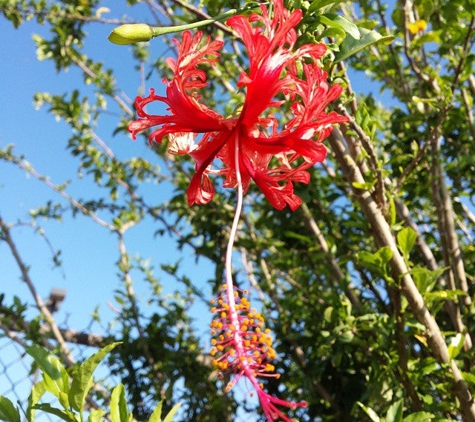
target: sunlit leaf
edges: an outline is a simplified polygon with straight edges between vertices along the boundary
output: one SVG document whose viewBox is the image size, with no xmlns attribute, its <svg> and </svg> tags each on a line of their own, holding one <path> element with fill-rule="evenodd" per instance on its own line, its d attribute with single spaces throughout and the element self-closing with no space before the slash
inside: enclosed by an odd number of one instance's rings
<svg viewBox="0 0 475 422">
<path fill-rule="evenodd" d="M 448 346 L 448 350 L 449 356 L 451 359 L 455 359 L 457 357 L 461 350 L 464 344 L 465 339 L 465 335 L 461 333 L 457 333 L 455 336 L 451 337 Z"/>
<path fill-rule="evenodd" d="M 381 422 L 381 420 L 375 411 L 371 408 L 366 406 L 359 402 L 357 402 L 358 406 L 360 406 L 365 412 L 368 415 L 372 422 Z"/>
<path fill-rule="evenodd" d="M 73 413 L 68 411 L 59 409 L 50 405 L 51 404 L 37 404 L 36 406 L 35 404 L 35 409 L 57 416 L 62 420 L 68 422 L 79 422 L 80 420 L 81 419 L 75 417 Z"/>
<path fill-rule="evenodd" d="M 409 227 L 404 227 L 397 235 L 397 243 L 399 248 L 405 257 L 408 257 L 414 246 L 415 242 L 417 238 L 417 233 L 413 229 Z"/>
<path fill-rule="evenodd" d="M 30 395 L 28 399 L 28 406 L 26 414 L 29 421 L 34 421 L 36 411 L 33 407 L 38 403 L 42 396 L 46 393 L 46 388 L 43 380 L 33 385 Z"/>
<path fill-rule="evenodd" d="M 348 35 L 343 41 L 340 45 L 340 51 L 335 54 L 335 62 L 339 62 L 345 60 L 359 52 L 364 49 L 374 44 L 379 42 L 383 42 L 387 43 L 392 41 L 394 38 L 394 36 L 383 36 L 377 32 L 373 30 L 368 30 L 364 28 L 359 28 L 360 38 L 356 39 Z"/>
<path fill-rule="evenodd" d="M 21 420 L 19 411 L 7 397 L 0 396 L 0 420 L 10 422 L 20 422 Z"/>
<path fill-rule="evenodd" d="M 71 405 L 76 411 L 81 411 L 84 405 L 87 395 L 93 384 L 93 372 L 108 353 L 120 343 L 113 343 L 103 348 L 89 358 L 81 365 L 79 367 L 74 374 L 69 395 Z"/>
<path fill-rule="evenodd" d="M 392 404 L 389 408 L 386 414 L 385 421 L 396 422 L 401 422 L 403 414 L 404 405 L 404 401 L 401 399 Z"/>
<path fill-rule="evenodd" d="M 69 378 L 67 373 L 63 366 L 57 357 L 47 351 L 41 347 L 36 345 L 31 346 L 26 348 L 27 351 L 34 359 L 39 368 L 43 371 L 44 384 L 46 389 L 57 397 L 59 398 L 60 392 L 67 393 L 69 388 Z"/>
<path fill-rule="evenodd" d="M 148 422 L 162 422 L 161 417 L 163 402 L 161 400 L 155 408 Z"/>
<path fill-rule="evenodd" d="M 360 33 L 357 26 L 341 16 L 340 15 L 328 13 L 320 16 L 320 21 L 324 24 L 331 27 L 338 28 L 344 31 L 358 41 L 360 38 Z"/>
<path fill-rule="evenodd" d="M 173 418 L 181 405 L 181 403 L 177 403 L 170 411 L 167 415 L 163 421 L 164 422 L 173 422 Z"/>
<path fill-rule="evenodd" d="M 123 384 L 119 384 L 119 385 L 115 387 L 111 394 L 110 409 L 110 414 L 111 422 L 129 422 L 131 416 L 127 406 L 127 403 L 125 395 L 125 390 Z"/>
<path fill-rule="evenodd" d="M 422 411 L 420 412 L 413 413 L 407 416 L 403 419 L 403 422 L 431 422 L 434 417 L 434 414 L 427 412 Z"/>
</svg>

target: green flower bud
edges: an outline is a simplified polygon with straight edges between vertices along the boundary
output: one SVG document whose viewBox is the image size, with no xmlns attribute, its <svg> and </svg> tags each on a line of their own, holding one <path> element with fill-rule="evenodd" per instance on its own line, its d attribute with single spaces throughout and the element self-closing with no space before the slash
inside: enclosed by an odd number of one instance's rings
<svg viewBox="0 0 475 422">
<path fill-rule="evenodd" d="M 122 45 L 132 44 L 138 42 L 142 42 L 151 40 L 154 36 L 153 30 L 149 25 L 145 24 L 124 24 L 114 29 L 111 33 L 108 38 L 109 41 L 115 44 Z"/>
</svg>

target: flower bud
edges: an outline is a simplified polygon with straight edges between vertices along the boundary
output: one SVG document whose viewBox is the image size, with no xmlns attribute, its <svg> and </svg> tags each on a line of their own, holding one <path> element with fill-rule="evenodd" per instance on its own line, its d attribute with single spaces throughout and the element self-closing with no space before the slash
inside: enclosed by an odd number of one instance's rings
<svg viewBox="0 0 475 422">
<path fill-rule="evenodd" d="M 152 28 L 146 24 L 124 24 L 114 29 L 108 37 L 109 41 L 115 44 L 122 45 L 132 44 L 137 42 L 141 42 L 148 41 L 152 39 L 154 35 Z"/>
</svg>

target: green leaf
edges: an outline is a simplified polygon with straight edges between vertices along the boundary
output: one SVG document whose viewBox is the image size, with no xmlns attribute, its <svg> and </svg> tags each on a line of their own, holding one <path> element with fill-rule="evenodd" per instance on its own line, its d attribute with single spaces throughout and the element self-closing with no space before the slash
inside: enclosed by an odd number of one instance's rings
<svg viewBox="0 0 475 422">
<path fill-rule="evenodd" d="M 462 372 L 462 376 L 464 380 L 465 381 L 469 384 L 473 386 L 474 384 L 475 386 L 475 375 L 471 373 L 467 372 Z"/>
<path fill-rule="evenodd" d="M 69 388 L 69 378 L 65 369 L 57 357 L 51 354 L 43 348 L 36 345 L 31 346 L 26 348 L 26 350 L 33 358 L 38 366 L 43 372 L 43 377 L 46 389 L 58 398 L 60 397 L 60 392 L 67 393 Z"/>
<path fill-rule="evenodd" d="M 110 414 L 111 422 L 128 422 L 130 417 L 125 396 L 124 384 L 120 384 L 115 387 L 111 394 L 110 409 Z"/>
<path fill-rule="evenodd" d="M 173 418 L 176 413 L 181 405 L 181 403 L 177 403 L 170 411 L 167 415 L 163 421 L 164 422 L 172 422 L 173 420 Z"/>
<path fill-rule="evenodd" d="M 358 189 L 364 190 L 368 190 L 368 191 L 372 190 L 372 189 L 376 183 L 377 182 L 376 179 L 375 180 L 367 182 L 354 182 L 353 181 L 352 186 Z"/>
<path fill-rule="evenodd" d="M 403 414 L 403 399 L 400 399 L 391 405 L 388 410 L 386 414 L 385 421 L 388 422 L 401 422 Z"/>
<path fill-rule="evenodd" d="M 338 341 L 342 342 L 343 343 L 351 343 L 354 339 L 354 333 L 350 330 L 348 330 L 343 332 L 338 335 Z"/>
<path fill-rule="evenodd" d="M 448 268 L 441 268 L 434 270 L 430 270 L 426 267 L 416 266 L 410 272 L 419 291 L 423 293 L 430 292 L 434 286 L 437 280 L 444 272 Z"/>
<path fill-rule="evenodd" d="M 93 378 L 92 374 L 99 364 L 108 353 L 120 343 L 116 342 L 109 345 L 100 350 L 85 361 L 76 371 L 73 376 L 71 387 L 69 393 L 69 398 L 72 408 L 82 413 L 82 411 L 87 395 L 93 384 Z"/>
<path fill-rule="evenodd" d="M 448 351 L 450 359 L 455 359 L 460 352 L 464 344 L 465 335 L 461 333 L 459 333 L 452 337 L 451 338 L 448 347 Z"/>
<path fill-rule="evenodd" d="M 402 422 L 430 422 L 434 416 L 435 415 L 427 412 L 420 411 L 422 412 L 417 412 L 409 415 L 404 418 Z"/>
<path fill-rule="evenodd" d="M 90 411 L 90 413 L 88 419 L 89 422 L 102 422 L 105 420 L 103 416 L 107 413 L 104 410 L 100 409 L 94 409 Z"/>
<path fill-rule="evenodd" d="M 395 225 L 396 224 L 397 214 L 394 198 L 390 196 L 389 201 L 389 211 L 390 223 L 391 227 Z"/>
<path fill-rule="evenodd" d="M 28 399 L 28 407 L 26 412 L 27 420 L 34 421 L 36 412 L 33 407 L 38 403 L 42 396 L 46 393 L 46 388 L 43 380 L 33 385 L 30 395 Z"/>
<path fill-rule="evenodd" d="M 334 309 L 334 308 L 330 306 L 331 307 L 327 307 L 324 312 L 324 319 L 325 321 L 330 323 L 332 321 L 332 317 Z"/>
<path fill-rule="evenodd" d="M 344 1 L 345 0 L 314 0 L 311 4 L 308 10 L 310 14 L 311 13 L 330 5 L 333 7 Z"/>
<path fill-rule="evenodd" d="M 474 386 L 475 386 L 475 375 L 471 373 L 467 372 L 462 372 L 462 376 L 464 381 L 466 381 L 469 385 Z"/>
<path fill-rule="evenodd" d="M 440 370 L 440 364 L 433 358 L 427 358 L 423 360 L 419 366 L 421 374 L 423 375 L 427 375 L 439 370 Z"/>
<path fill-rule="evenodd" d="M 346 33 L 353 37 L 354 39 L 359 40 L 360 38 L 360 33 L 357 26 L 339 15 L 331 13 L 328 13 L 320 16 L 320 21 L 324 24 L 331 27 L 341 29 Z"/>
<path fill-rule="evenodd" d="M 149 422 L 161 422 L 161 416 L 163 401 L 160 401 L 154 410 L 149 420 Z"/>
<path fill-rule="evenodd" d="M 7 397 L 0 396 L 0 420 L 10 422 L 20 422 L 21 420 L 19 411 Z"/>
<path fill-rule="evenodd" d="M 410 255 L 409 254 L 413 248 L 417 237 L 417 233 L 413 229 L 409 227 L 404 227 L 397 235 L 397 243 L 399 248 L 406 258 Z"/>
<path fill-rule="evenodd" d="M 463 291 L 459 289 L 455 289 L 457 290 L 444 290 L 432 292 L 428 292 L 424 295 L 427 300 L 427 301 L 434 300 L 454 300 L 458 298 L 458 296 L 466 296 L 467 294 Z"/>
<path fill-rule="evenodd" d="M 302 241 L 303 242 L 311 244 L 312 243 L 312 239 L 308 236 L 305 236 L 295 232 L 290 231 L 286 231 L 284 234 L 286 237 L 291 238 Z"/>
<path fill-rule="evenodd" d="M 360 51 L 368 47 L 373 44 L 383 41 L 384 42 L 389 42 L 393 40 L 395 36 L 383 36 L 377 32 L 372 30 L 368 30 L 364 28 L 359 28 L 360 39 L 356 39 L 350 35 L 346 37 L 340 45 L 340 51 L 335 54 L 335 58 L 334 63 L 339 62 L 348 58 L 354 55 Z"/>
<path fill-rule="evenodd" d="M 360 402 L 357 402 L 358 406 L 360 406 L 365 412 L 373 422 L 381 422 L 381 420 L 377 414 L 372 408 L 368 407 L 367 407 Z"/>
<path fill-rule="evenodd" d="M 38 404 L 34 406 L 34 408 L 57 416 L 63 420 L 67 422 L 78 422 L 79 420 L 72 412 L 66 411 L 53 407 L 49 404 Z"/>
<path fill-rule="evenodd" d="M 339 28 L 333 28 L 327 28 L 322 31 L 319 39 L 322 39 L 326 37 L 340 38 L 344 38 L 346 35 L 345 31 Z"/>
<path fill-rule="evenodd" d="M 167 415 L 163 421 L 162 421 L 161 417 L 163 401 L 160 401 L 159 403 L 154 410 L 148 422 L 172 422 L 175 414 L 178 410 L 181 405 L 181 403 L 176 404 L 170 411 Z"/>
<path fill-rule="evenodd" d="M 392 259 L 393 253 L 389 246 L 386 246 L 379 249 L 376 253 L 372 254 L 366 251 L 360 251 L 357 256 L 359 263 L 368 269 L 384 277 L 388 276 L 387 275 L 387 271 L 386 264 Z"/>
</svg>

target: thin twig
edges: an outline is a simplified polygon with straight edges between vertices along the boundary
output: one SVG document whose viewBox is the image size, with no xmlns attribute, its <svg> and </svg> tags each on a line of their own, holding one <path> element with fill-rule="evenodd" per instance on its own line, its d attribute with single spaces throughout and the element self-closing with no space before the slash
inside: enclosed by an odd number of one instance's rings
<svg viewBox="0 0 475 422">
<path fill-rule="evenodd" d="M 26 16 L 41 16 L 47 19 L 54 18 L 70 19 L 76 21 L 92 22 L 97 23 L 115 25 L 119 25 L 127 23 L 132 23 L 132 21 L 127 21 L 123 19 L 105 19 L 96 14 L 95 16 L 87 16 L 74 13 L 54 12 L 50 10 L 39 10 L 31 8 L 27 8 L 19 10 L 18 8 L 6 6 L 0 6 L 0 11 L 6 13 L 20 13 Z"/>
<path fill-rule="evenodd" d="M 455 229 L 452 201 L 446 185 L 444 172 L 441 159 L 441 140 L 440 129 L 445 113 L 439 117 L 439 121 L 432 132 L 429 141 L 431 146 L 432 158 L 431 172 L 432 176 L 432 191 L 438 217 L 439 231 L 443 247 L 443 252 L 446 263 L 450 268 L 449 279 L 453 276 L 456 287 L 468 294 L 460 298 L 461 303 L 466 307 L 470 306 L 471 302 L 468 290 L 468 284 L 466 278 L 462 252 Z"/>
<path fill-rule="evenodd" d="M 39 310 L 44 316 L 47 323 L 50 327 L 53 335 L 60 347 L 62 356 L 65 362 L 69 365 L 74 364 L 75 360 L 68 347 L 60 331 L 57 326 L 54 318 L 38 293 L 30 277 L 28 268 L 21 257 L 19 252 L 14 242 L 10 232 L 10 229 L 0 216 L 0 228 L 3 234 L 3 238 L 9 247 L 12 254 L 19 268 L 22 275 L 22 279 L 26 284 L 36 303 Z"/>
<path fill-rule="evenodd" d="M 325 254 L 325 256 L 332 269 L 332 276 L 335 276 L 340 286 L 345 289 L 345 292 L 353 306 L 360 310 L 361 304 L 359 299 L 356 295 L 354 285 L 351 283 L 347 284 L 345 281 L 345 275 L 342 270 L 334 255 L 329 248 L 325 238 L 312 215 L 311 212 L 306 203 L 303 203 L 300 208 L 305 223 L 317 240 L 320 247 Z"/>
</svg>

